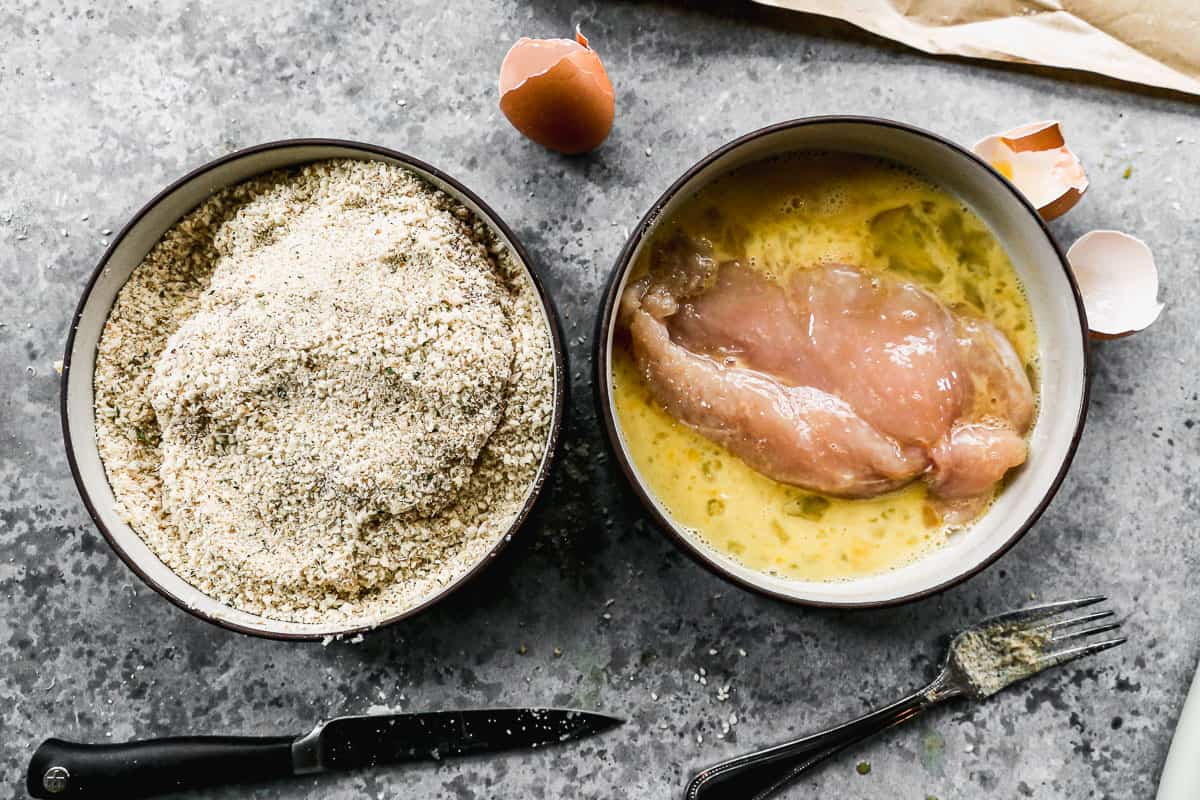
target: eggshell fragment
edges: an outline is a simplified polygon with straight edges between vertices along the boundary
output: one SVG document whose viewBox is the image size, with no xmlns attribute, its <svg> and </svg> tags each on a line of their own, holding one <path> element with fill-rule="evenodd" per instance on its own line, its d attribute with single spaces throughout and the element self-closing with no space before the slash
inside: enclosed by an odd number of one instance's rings
<svg viewBox="0 0 1200 800">
<path fill-rule="evenodd" d="M 1158 300 L 1158 274 L 1151 250 L 1141 239 L 1116 231 L 1099 229 L 1083 235 L 1068 250 L 1067 257 L 1083 298 L 1092 337 L 1106 339 L 1125 337 L 1147 327 L 1157 319 L 1164 306 Z"/>
<path fill-rule="evenodd" d="M 610 133 L 615 111 L 614 91 L 610 80 L 598 55 L 589 47 L 587 39 L 577 30 L 575 40 L 521 38 L 510 49 L 501 66 L 499 85 L 501 110 L 513 125 L 525 136 L 551 149 L 568 154 L 587 152 L 600 145 Z"/>
<path fill-rule="evenodd" d="M 1088 181 L 1081 163 L 1065 144 L 1060 125 L 1056 120 L 1024 125 L 1005 132 L 984 138 L 973 147 L 974 152 L 989 163 L 1014 184 L 1038 210 L 1044 219 L 1052 220 L 1069 211 L 1081 198 L 1088 186 Z"/>
</svg>

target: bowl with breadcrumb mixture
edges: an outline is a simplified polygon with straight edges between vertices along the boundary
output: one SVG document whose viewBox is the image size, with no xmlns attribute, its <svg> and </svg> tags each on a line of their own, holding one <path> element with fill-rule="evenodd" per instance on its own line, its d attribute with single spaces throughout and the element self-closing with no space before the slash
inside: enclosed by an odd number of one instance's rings
<svg viewBox="0 0 1200 800">
<path fill-rule="evenodd" d="M 63 423 L 69 461 L 84 502 L 114 551 L 149 585 L 192 614 L 232 629 L 270 637 L 310 639 L 353 634 L 411 616 L 442 598 L 490 562 L 527 518 L 549 471 L 563 415 L 565 364 L 554 310 L 514 235 L 479 198 L 449 176 L 404 154 L 369 145 L 333 140 L 288 140 L 243 150 L 199 168 L 160 193 L 117 236 L 89 282 L 73 323 L 64 360 Z"/>
</svg>

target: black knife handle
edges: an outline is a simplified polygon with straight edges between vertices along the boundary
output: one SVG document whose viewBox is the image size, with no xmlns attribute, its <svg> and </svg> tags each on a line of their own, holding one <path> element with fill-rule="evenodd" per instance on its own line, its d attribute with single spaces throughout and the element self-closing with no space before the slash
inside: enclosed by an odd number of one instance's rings
<svg viewBox="0 0 1200 800">
<path fill-rule="evenodd" d="M 27 790 L 32 797 L 53 800 L 64 798 L 84 798 L 90 800 L 106 800 L 112 798 L 142 798 L 176 791 L 215 785 L 258 781 L 292 775 L 291 737 L 183 737 L 140 741 L 118 744 L 86 745 L 51 738 L 42 743 L 32 756 L 27 777 Z"/>
</svg>

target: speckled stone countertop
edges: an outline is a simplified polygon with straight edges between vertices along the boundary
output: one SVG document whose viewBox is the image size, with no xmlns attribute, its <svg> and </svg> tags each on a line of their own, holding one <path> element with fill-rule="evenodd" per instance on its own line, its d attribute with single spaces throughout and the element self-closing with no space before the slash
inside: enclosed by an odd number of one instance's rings
<svg viewBox="0 0 1200 800">
<path fill-rule="evenodd" d="M 1198 104 L 1098 81 L 920 55 L 831 22 L 729 4 L 660 6 L 642 3 L 476 2 L 95 4 L 48 1 L 0 8 L 0 756 L 0 795 L 17 797 L 34 744 L 50 735 L 102 741 L 171 734 L 298 732 L 320 717 L 386 707 L 414 709 L 491 704 L 565 704 L 606 709 L 631 719 L 615 733 L 551 751 L 296 780 L 255 791 L 262 798 L 677 798 L 690 773 L 710 762 L 860 713 L 927 678 L 940 654 L 937 638 L 986 613 L 1040 599 L 1106 592 L 1121 611 L 1131 645 L 1039 678 L 977 707 L 943 708 L 817 770 L 786 796 L 857 798 L 1150 798 L 1200 646 L 1198 601 L 1200 465 L 1196 332 L 1200 327 Z M 1157 254 L 1167 309 L 1155 327 L 1138 337 L 1096 346 L 1090 418 L 1071 474 L 1046 515 L 1013 551 L 978 577 L 940 596 L 892 610 L 852 613 L 802 610 L 744 592 L 699 569 L 647 522 L 605 454 L 592 409 L 589 347 L 601 287 L 629 228 L 667 184 L 699 157 L 737 134 L 790 117 L 834 112 L 877 114 L 915 123 L 964 142 L 1015 123 L 1059 117 L 1093 179 L 1088 197 L 1053 230 L 1065 244 L 1092 227 L 1124 229 L 1144 237 Z M 497 209 L 529 247 L 558 305 L 570 345 L 573 405 L 560 467 L 542 514 L 480 581 L 431 612 L 351 644 L 286 644 L 231 634 L 188 616 L 147 588 L 108 550 L 77 497 L 62 451 L 55 371 L 71 312 L 109 234 L 164 185 L 204 161 L 253 143 L 294 136 L 348 137 L 401 149 L 457 175 Z M 558 158 L 516 135 L 496 109 L 496 70 L 509 44 L 520 35 L 566 35 L 581 20 L 618 86 L 618 119 L 610 141 L 589 158 Z M 236 798 L 249 792 L 232 788 L 191 797 Z"/>
</svg>

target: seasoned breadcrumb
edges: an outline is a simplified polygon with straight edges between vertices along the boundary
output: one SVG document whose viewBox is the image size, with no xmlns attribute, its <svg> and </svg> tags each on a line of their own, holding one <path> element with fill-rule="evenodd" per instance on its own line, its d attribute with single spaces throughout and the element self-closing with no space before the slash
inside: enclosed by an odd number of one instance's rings
<svg viewBox="0 0 1200 800">
<path fill-rule="evenodd" d="M 548 327 L 532 281 L 490 229 L 452 199 L 400 166 L 342 159 L 264 176 L 217 193 L 173 227 L 135 270 L 117 298 L 100 340 L 94 381 L 98 446 L 122 515 L 165 563 L 203 592 L 245 611 L 299 623 L 379 619 L 413 606 L 469 570 L 508 530 L 530 490 L 545 453 L 553 406 L 554 366 Z"/>
</svg>

